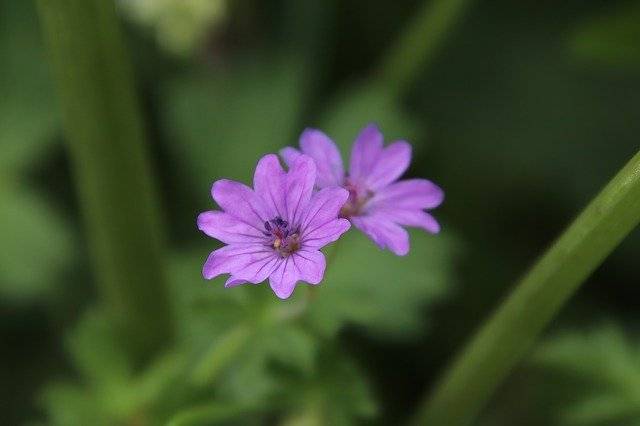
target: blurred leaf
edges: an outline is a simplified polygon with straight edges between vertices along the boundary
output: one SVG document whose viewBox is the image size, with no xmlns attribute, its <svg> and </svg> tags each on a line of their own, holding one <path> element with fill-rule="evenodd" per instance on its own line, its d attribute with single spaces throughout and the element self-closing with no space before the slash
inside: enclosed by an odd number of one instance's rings
<svg viewBox="0 0 640 426">
<path fill-rule="evenodd" d="M 79 386 L 65 383 L 55 383 L 47 387 L 43 395 L 43 403 L 48 414 L 48 424 L 56 426 L 83 426 L 88 425 L 103 426 L 109 426 L 113 424 L 109 416 L 104 412 L 104 408 L 94 396 L 85 389 Z"/>
<path fill-rule="evenodd" d="M 36 15 L 31 2 L 12 2 L 0 0 L 0 55 L 2 62 L 0 73 L 0 166 L 0 233 L 3 239 L 4 248 L 0 256 L 0 296 L 10 300 L 23 302 L 38 297 L 46 296 L 55 280 L 56 274 L 71 261 L 73 254 L 73 243 L 71 231 L 60 215 L 53 211 L 45 197 L 33 191 L 24 184 L 25 175 L 51 146 L 58 117 L 52 98 L 52 91 L 46 63 L 37 28 Z"/>
<path fill-rule="evenodd" d="M 268 152 L 276 152 L 284 146 L 291 143 L 290 139 L 296 130 L 296 123 L 300 109 L 303 79 L 296 63 L 281 62 L 277 63 L 238 65 L 231 69 L 214 72 L 210 70 L 182 78 L 169 85 L 164 92 L 163 105 L 170 138 L 170 148 L 194 182 L 200 187 L 222 177 L 248 182 L 259 158 Z"/>
<path fill-rule="evenodd" d="M 0 231 L 4 247 L 0 254 L 0 296 L 16 301 L 23 301 L 48 294 L 57 272 L 66 266 L 71 259 L 74 248 L 74 242 L 67 224 L 56 212 L 52 211 L 44 198 L 28 190 L 0 181 Z"/>
<path fill-rule="evenodd" d="M 120 386 L 129 379 L 132 373 L 132 367 L 123 347 L 124 342 L 120 340 L 113 320 L 104 310 L 88 310 L 67 340 L 69 351 L 74 361 L 74 365 L 91 384 L 98 387 Z"/>
<path fill-rule="evenodd" d="M 213 426 L 221 424 L 228 424 L 227 422 L 234 421 L 234 424 L 241 424 L 245 425 L 260 424 L 258 419 L 255 418 L 256 407 L 240 405 L 229 402 L 212 401 L 212 402 L 188 408 L 178 413 L 168 422 L 167 426 L 205 426 L 209 425 Z"/>
<path fill-rule="evenodd" d="M 334 99 L 327 107 L 325 112 L 320 118 L 320 128 L 333 138 L 336 143 L 341 147 L 343 154 L 349 153 L 354 139 L 360 129 L 370 122 L 378 123 L 388 142 L 394 139 L 400 138 L 415 142 L 422 139 L 420 126 L 405 111 L 395 95 L 384 87 L 368 84 L 362 84 L 351 87 Z M 414 148 L 420 150 L 421 146 L 414 143 Z"/>
<path fill-rule="evenodd" d="M 319 426 L 323 425 L 344 426 L 356 424 L 360 421 L 372 418 L 377 412 L 375 403 L 370 392 L 368 384 L 361 372 L 353 362 L 337 351 L 329 348 L 325 345 L 316 374 L 308 379 L 298 383 L 291 384 L 293 391 L 289 392 L 293 408 L 292 413 L 284 420 L 284 426 Z"/>
<path fill-rule="evenodd" d="M 332 333 L 345 323 L 353 323 L 363 326 L 371 333 L 397 337 L 406 337 L 423 329 L 425 312 L 429 305 L 439 300 L 452 288 L 455 246 L 453 238 L 446 232 L 436 236 L 428 235 L 421 231 L 411 231 L 411 250 L 407 256 L 399 257 L 388 251 L 379 250 L 369 239 L 355 229 L 344 236 L 336 244 L 337 255 L 327 269 L 324 281 L 317 290 L 318 298 L 309 305 L 309 316 L 314 325 L 325 332 Z"/>
<path fill-rule="evenodd" d="M 640 67 L 640 1 L 619 5 L 614 11 L 590 19 L 580 24 L 574 32 L 570 41 L 570 47 L 578 55 L 608 64 Z"/>
<path fill-rule="evenodd" d="M 543 344 L 533 357 L 534 364 L 543 366 L 570 377 L 584 393 L 581 399 L 562 410 L 560 417 L 561 424 L 570 426 L 595 425 L 625 425 L 637 420 L 640 415 L 640 345 L 629 342 L 619 327 L 612 324 L 605 324 L 587 333 L 569 332 L 554 338 Z"/>
</svg>

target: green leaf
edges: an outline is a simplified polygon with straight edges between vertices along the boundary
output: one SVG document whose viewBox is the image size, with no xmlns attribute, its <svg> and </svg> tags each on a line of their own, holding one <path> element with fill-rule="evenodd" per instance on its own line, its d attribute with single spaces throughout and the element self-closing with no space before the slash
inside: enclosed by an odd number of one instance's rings
<svg viewBox="0 0 640 426">
<path fill-rule="evenodd" d="M 216 72 L 209 69 L 195 75 L 184 77 L 168 85 L 163 96 L 163 107 L 170 138 L 170 147 L 183 168 L 198 187 L 206 187 L 214 180 L 225 177 L 246 182 L 250 180 L 257 161 L 264 154 L 277 151 L 292 142 L 290 138 L 297 132 L 296 124 L 301 106 L 302 78 L 296 63 L 282 61 L 274 63 L 255 63 Z"/>
<path fill-rule="evenodd" d="M 565 407 L 559 415 L 562 425 L 574 426 L 607 425 L 613 424 L 620 425 L 627 424 L 640 416 L 640 346 L 637 342 L 631 343 L 618 326 L 608 323 L 600 326 L 588 332 L 566 332 L 547 341 L 536 352 L 532 358 L 532 364 L 547 368 L 564 377 L 576 385 L 578 400 Z"/>
<path fill-rule="evenodd" d="M 344 154 L 349 152 L 354 139 L 360 129 L 370 122 L 377 122 L 386 137 L 387 141 L 399 138 L 411 141 L 415 150 L 414 155 L 419 154 L 423 146 L 415 142 L 422 140 L 421 127 L 405 111 L 395 95 L 384 86 L 374 85 L 366 82 L 351 87 L 330 102 L 320 120 L 320 128 L 328 134 L 338 145 Z"/>
<path fill-rule="evenodd" d="M 260 424 L 254 413 L 259 409 L 254 406 L 236 404 L 232 402 L 227 402 L 213 401 L 207 404 L 202 404 L 185 409 L 175 414 L 167 424 L 167 426 L 214 426 L 220 424 L 228 424 L 231 420 L 236 424 L 250 425 L 255 424 Z"/>
<path fill-rule="evenodd" d="M 315 426 L 325 425 L 346 426 L 355 424 L 363 420 L 370 420 L 377 414 L 377 408 L 370 391 L 369 384 L 358 367 L 348 358 L 334 348 L 327 345 L 323 349 L 316 374 L 308 379 L 288 384 L 294 389 L 287 394 L 291 400 L 292 410 L 283 423 L 287 426 Z"/>
<path fill-rule="evenodd" d="M 42 403 L 46 410 L 48 415 L 48 424 L 56 426 L 82 426 L 86 425 L 105 426 L 109 426 L 113 424 L 111 419 L 94 395 L 93 395 L 84 388 L 73 384 L 63 383 L 53 383 L 46 388 L 42 396 Z"/>
<path fill-rule="evenodd" d="M 74 252 L 74 240 L 68 225 L 56 212 L 51 209 L 45 198 L 25 188 L 0 182 L 0 232 L 3 242 L 3 248 L 0 252 L 0 296 L 9 300 L 21 302 L 50 295 L 57 274 L 68 265 Z"/>
<path fill-rule="evenodd" d="M 454 239 L 446 229 L 443 233 L 435 236 L 419 231 L 410 231 L 411 249 L 407 256 L 399 257 L 388 251 L 382 251 L 361 233 L 354 228 L 336 243 L 337 254 L 327 267 L 325 279 L 317 290 L 317 299 L 310 303 L 308 315 L 314 326 L 330 334 L 335 332 L 345 323 L 359 324 L 371 333 L 403 338 L 425 329 L 424 313 L 428 306 L 439 300 L 452 288 L 455 247 Z"/>
</svg>

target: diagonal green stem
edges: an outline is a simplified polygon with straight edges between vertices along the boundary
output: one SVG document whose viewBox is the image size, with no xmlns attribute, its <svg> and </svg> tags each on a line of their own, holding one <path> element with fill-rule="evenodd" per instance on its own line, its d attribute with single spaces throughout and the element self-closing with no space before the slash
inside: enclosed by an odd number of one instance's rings
<svg viewBox="0 0 640 426">
<path fill-rule="evenodd" d="M 395 93 L 400 93 L 407 89 L 420 72 L 427 67 L 448 35 L 470 4 L 472 0 L 432 0 L 425 1 L 423 7 L 384 57 L 378 69 L 380 83 Z"/>
<path fill-rule="evenodd" d="M 438 426 L 458 426 L 467 425 L 474 420 L 496 388 L 505 378 L 514 366 L 529 350 L 536 338 L 580 285 L 604 260 L 614 249 L 640 222 L 640 152 L 630 161 L 586 208 L 525 276 L 512 293 L 499 307 L 457 358 L 431 397 L 424 401 L 415 419 L 415 424 Z"/>
<path fill-rule="evenodd" d="M 90 252 L 103 298 L 117 319 L 135 356 L 142 357 L 149 355 L 171 335 L 171 324 L 162 262 L 163 240 L 158 201 L 145 144 L 145 135 L 134 87 L 131 67 L 127 57 L 113 1 L 107 0 L 37 0 L 45 40 L 49 48 L 63 116 L 63 123 L 87 231 Z"/>
</svg>

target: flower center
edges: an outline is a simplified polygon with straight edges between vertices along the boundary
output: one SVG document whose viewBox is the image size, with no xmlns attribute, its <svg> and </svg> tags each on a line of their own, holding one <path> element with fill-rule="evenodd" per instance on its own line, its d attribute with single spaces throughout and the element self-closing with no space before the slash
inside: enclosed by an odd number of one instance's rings
<svg viewBox="0 0 640 426">
<path fill-rule="evenodd" d="M 282 258 L 287 257 L 296 251 L 300 248 L 300 238 L 298 230 L 294 230 L 290 227 L 289 223 L 278 216 L 272 220 L 264 222 L 265 231 L 263 231 L 265 236 L 269 237 L 269 246 L 273 248 Z"/>
<path fill-rule="evenodd" d="M 373 195 L 372 192 L 362 187 L 355 184 L 348 179 L 346 179 L 343 187 L 349 192 L 349 196 L 346 202 L 340 210 L 339 217 L 348 219 L 349 217 L 361 215 L 363 211 L 364 206 Z"/>
</svg>

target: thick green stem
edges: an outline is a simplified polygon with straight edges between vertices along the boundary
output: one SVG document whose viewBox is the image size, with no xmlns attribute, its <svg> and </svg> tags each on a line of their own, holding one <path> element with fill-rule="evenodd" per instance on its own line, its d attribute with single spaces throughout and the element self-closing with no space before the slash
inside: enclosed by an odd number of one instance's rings
<svg viewBox="0 0 640 426">
<path fill-rule="evenodd" d="M 383 58 L 378 71 L 381 84 L 398 94 L 402 94 L 416 78 L 419 72 L 427 67 L 445 40 L 447 35 L 458 21 L 471 2 L 471 0 L 431 0 L 424 2 L 424 6 L 390 49 L 388 54 Z"/>
<path fill-rule="evenodd" d="M 63 116 L 63 124 L 79 193 L 79 199 L 86 226 L 90 253 L 103 298 L 121 326 L 134 355 L 141 357 L 149 355 L 171 336 L 171 325 L 163 264 L 163 241 L 158 201 L 145 144 L 145 134 L 135 94 L 131 66 L 128 60 L 113 1 L 107 0 L 37 0 L 45 40 L 49 48 Z"/>
<path fill-rule="evenodd" d="M 455 361 L 431 398 L 426 400 L 416 417 L 415 424 L 438 426 L 442 425 L 457 426 L 467 425 L 477 416 L 496 388 L 505 378 L 514 366 L 529 350 L 536 338 L 580 285 L 604 260 L 614 249 L 640 222 L 640 152 L 631 160 L 587 207 L 535 265 L 485 324 Z"/>
</svg>

